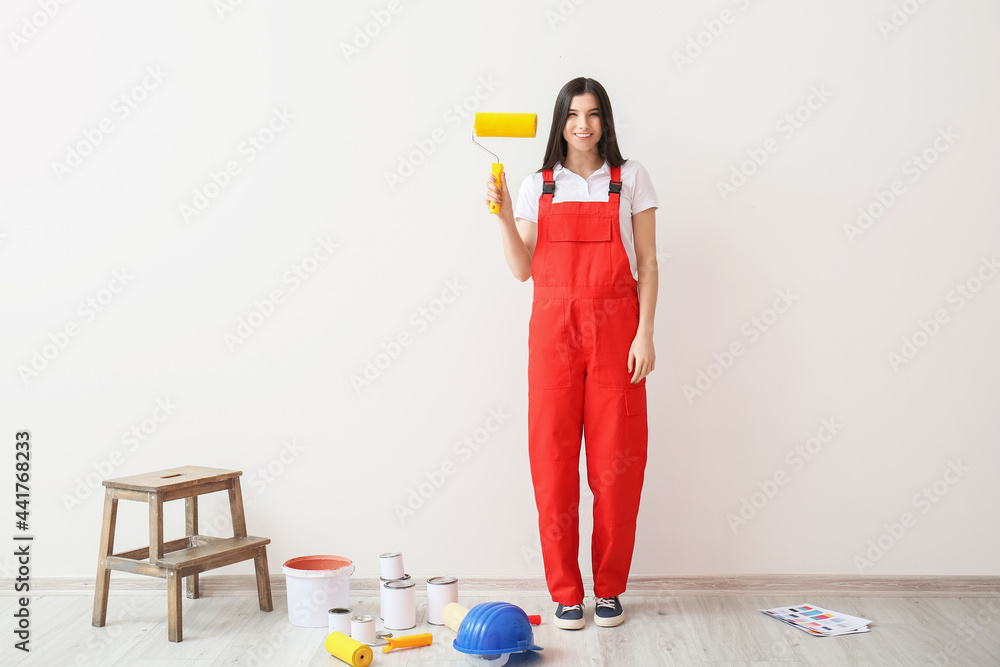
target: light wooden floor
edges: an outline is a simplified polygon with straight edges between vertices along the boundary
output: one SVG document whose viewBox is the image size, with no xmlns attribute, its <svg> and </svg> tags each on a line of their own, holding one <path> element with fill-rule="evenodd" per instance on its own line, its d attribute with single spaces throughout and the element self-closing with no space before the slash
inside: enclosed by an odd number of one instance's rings
<svg viewBox="0 0 1000 667">
<path fill-rule="evenodd" d="M 593 601 L 588 601 L 586 629 L 573 632 L 559 630 L 550 622 L 553 605 L 545 594 L 517 594 L 501 597 L 460 597 L 465 605 L 502 598 L 543 617 L 543 624 L 534 628 L 536 643 L 545 649 L 537 655 L 514 656 L 508 664 L 589 666 L 730 665 L 734 666 L 851 665 L 880 667 L 932 665 L 1000 666 L 1000 597 L 939 597 L 718 594 L 627 594 L 622 598 L 629 618 L 618 628 L 598 628 L 592 623 Z M 32 650 L 29 655 L 12 648 L 11 629 L 15 597 L 0 597 L 0 617 L 4 618 L 4 644 L 0 650 L 0 664 L 14 666 L 134 667 L 303 666 L 339 667 L 345 664 L 324 652 L 325 629 L 298 628 L 287 624 L 286 599 L 276 595 L 274 612 L 259 612 L 255 595 L 205 597 L 183 602 L 184 642 L 175 645 L 167 641 L 165 593 L 111 590 L 106 628 L 91 627 L 92 597 L 81 594 L 40 594 L 32 600 Z M 870 633 L 832 638 L 815 638 L 762 614 L 759 609 L 807 602 L 873 620 Z M 424 601 L 418 597 L 418 627 L 402 634 L 433 632 L 433 646 L 382 654 L 377 650 L 374 665 L 400 667 L 463 664 L 466 658 L 451 647 L 452 631 L 424 623 Z M 378 615 L 377 596 L 351 595 L 354 611 Z"/>
</svg>

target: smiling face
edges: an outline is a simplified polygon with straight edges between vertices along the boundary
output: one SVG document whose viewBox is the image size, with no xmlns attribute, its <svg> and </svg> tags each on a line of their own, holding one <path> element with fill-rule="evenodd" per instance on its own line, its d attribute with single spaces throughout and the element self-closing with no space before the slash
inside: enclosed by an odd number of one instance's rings
<svg viewBox="0 0 1000 667">
<path fill-rule="evenodd" d="M 581 95 L 574 96 L 571 100 L 563 136 L 567 143 L 567 152 L 578 151 L 585 152 L 597 150 L 598 142 L 602 135 L 602 122 L 597 97 L 589 92 Z"/>
</svg>

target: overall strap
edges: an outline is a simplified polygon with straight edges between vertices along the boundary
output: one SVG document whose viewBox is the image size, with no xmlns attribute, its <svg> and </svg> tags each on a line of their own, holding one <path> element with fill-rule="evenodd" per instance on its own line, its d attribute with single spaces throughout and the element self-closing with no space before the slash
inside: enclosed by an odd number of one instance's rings
<svg viewBox="0 0 1000 667">
<path fill-rule="evenodd" d="M 549 195 L 549 202 L 551 203 L 555 188 L 554 176 L 553 175 L 553 170 L 543 170 L 543 183 L 542 196 Z"/>
<path fill-rule="evenodd" d="M 622 189 L 621 172 L 621 166 L 616 166 L 611 169 L 609 188 L 609 202 L 612 194 L 619 198 Z M 551 203 L 554 195 L 555 185 L 553 170 L 543 170 L 543 187 L 541 197 L 549 196 L 548 203 Z"/>
<path fill-rule="evenodd" d="M 609 188 L 609 201 L 612 195 L 616 195 L 620 196 L 622 185 L 620 171 L 621 173 L 621 166 L 616 166 L 611 169 L 611 174 Z"/>
</svg>

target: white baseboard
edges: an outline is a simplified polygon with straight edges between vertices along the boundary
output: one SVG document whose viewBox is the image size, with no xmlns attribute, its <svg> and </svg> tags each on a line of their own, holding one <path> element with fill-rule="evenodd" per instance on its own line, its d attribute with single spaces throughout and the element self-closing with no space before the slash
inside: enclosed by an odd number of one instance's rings
<svg viewBox="0 0 1000 667">
<path fill-rule="evenodd" d="M 656 576 L 642 575 L 629 578 L 628 593 L 641 595 L 688 596 L 791 593 L 798 595 L 812 594 L 936 597 L 959 596 L 1000 596 L 1000 576 L 925 575 L 921 576 L 897 575 L 868 576 L 826 575 L 756 575 Z M 463 595 L 488 595 L 505 592 L 532 593 L 543 595 L 547 593 L 543 577 L 507 577 L 459 576 L 459 587 Z M 215 575 L 208 573 L 200 576 L 201 591 L 205 596 L 254 595 L 256 590 L 255 575 Z M 93 595 L 94 579 L 78 577 L 48 577 L 31 579 L 31 593 L 51 595 Z M 146 593 L 165 590 L 165 580 L 115 571 L 111 578 L 111 590 L 121 593 Z M 378 578 L 371 576 L 351 577 L 350 587 L 353 595 L 377 595 Z M 272 595 L 286 596 L 285 577 L 280 572 L 271 574 Z M 16 596 L 12 580 L 0 580 L 0 596 Z M 428 576 L 413 576 L 421 589 Z M 585 587 L 592 590 L 592 579 L 584 578 Z"/>
</svg>

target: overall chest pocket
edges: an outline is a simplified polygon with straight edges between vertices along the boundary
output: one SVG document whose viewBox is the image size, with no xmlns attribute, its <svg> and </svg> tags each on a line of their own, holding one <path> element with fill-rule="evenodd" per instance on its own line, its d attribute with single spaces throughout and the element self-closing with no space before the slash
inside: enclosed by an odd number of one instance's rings
<svg viewBox="0 0 1000 667">
<path fill-rule="evenodd" d="M 548 240 L 554 242 L 606 242 L 611 240 L 613 219 L 606 215 L 580 215 L 564 214 L 553 218 L 548 223 Z"/>
</svg>

